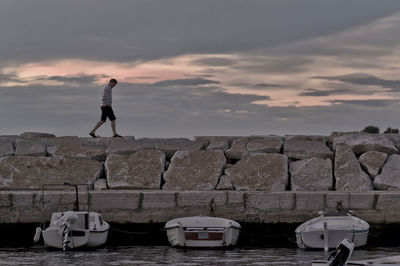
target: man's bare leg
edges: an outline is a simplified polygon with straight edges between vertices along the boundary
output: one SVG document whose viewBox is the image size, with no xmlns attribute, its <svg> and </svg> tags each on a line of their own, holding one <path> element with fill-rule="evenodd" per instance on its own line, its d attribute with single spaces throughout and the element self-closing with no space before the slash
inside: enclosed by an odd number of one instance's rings
<svg viewBox="0 0 400 266">
<path fill-rule="evenodd" d="M 90 131 L 89 135 L 94 136 L 95 136 L 95 132 L 99 127 L 105 123 L 105 122 L 100 120 L 95 126 L 92 130 L 93 131 Z"/>
<path fill-rule="evenodd" d="M 116 129 L 116 120 L 112 120 L 114 121 L 111 121 L 111 127 L 113 132 L 113 136 L 116 137 L 121 137 L 121 136 L 117 134 Z"/>
</svg>

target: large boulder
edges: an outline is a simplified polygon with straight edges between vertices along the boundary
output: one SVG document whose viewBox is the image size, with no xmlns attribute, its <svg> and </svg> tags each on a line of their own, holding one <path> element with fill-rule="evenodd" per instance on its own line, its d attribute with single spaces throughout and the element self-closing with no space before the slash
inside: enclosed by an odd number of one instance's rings
<svg viewBox="0 0 400 266">
<path fill-rule="evenodd" d="M 247 144 L 247 149 L 249 153 L 280 153 L 283 143 L 283 138 L 278 136 L 267 136 L 263 137 L 251 137 L 250 141 Z"/>
<path fill-rule="evenodd" d="M 392 154 L 394 155 L 389 156 L 385 165 L 383 166 L 381 174 L 376 176 L 373 183 L 375 188 L 381 190 L 396 189 L 400 189 L 400 155 L 396 154 Z"/>
<path fill-rule="evenodd" d="M 122 154 L 131 154 L 144 149 L 154 149 L 154 144 L 151 142 L 142 139 L 138 140 L 137 140 L 130 138 L 116 138 L 111 141 L 111 142 L 109 146 L 107 147 L 106 152 L 107 154 L 111 153 Z"/>
<path fill-rule="evenodd" d="M 338 137 L 334 137 L 332 141 L 334 150 L 338 144 L 345 144 L 350 146 L 355 154 L 359 155 L 368 151 L 376 151 L 383 152 L 389 154 L 393 154 L 399 152 L 393 142 L 389 140 L 387 136 L 380 134 L 356 133 L 351 134 L 345 134 Z"/>
<path fill-rule="evenodd" d="M 211 139 L 209 145 L 207 147 L 208 150 L 218 150 L 227 151 L 229 149 L 230 145 L 230 143 L 228 139 L 220 139 L 214 138 L 216 139 Z"/>
<path fill-rule="evenodd" d="M 103 164 L 97 161 L 81 159 L 72 159 L 52 157 L 15 156 L 10 157 L 5 157 L 0 160 L 0 189 L 12 189 L 16 190 L 21 189 L 41 189 L 43 184 L 63 184 L 64 182 L 93 184 L 101 175 L 103 171 Z"/>
<path fill-rule="evenodd" d="M 14 154 L 14 148 L 11 142 L 7 140 L 4 140 L 0 139 L 0 157 L 11 156 L 15 155 Z"/>
<path fill-rule="evenodd" d="M 146 141 L 153 143 L 154 145 L 154 149 L 159 150 L 164 152 L 167 157 L 167 158 L 171 158 L 175 153 L 175 152 L 185 150 L 199 150 L 203 148 L 203 146 L 200 142 L 192 141 L 188 139 L 184 138 L 146 138 L 141 140 Z"/>
<path fill-rule="evenodd" d="M 305 140 L 293 138 L 285 139 L 284 148 L 284 153 L 289 157 L 287 158 L 298 160 L 316 157 L 321 158 L 326 158 L 333 159 L 333 153 L 326 144 L 326 143 L 322 141 L 310 140 Z"/>
<path fill-rule="evenodd" d="M 289 169 L 291 176 L 291 190 L 296 191 L 312 191 L 331 190 L 333 186 L 332 161 L 330 159 L 314 158 L 300 160 L 291 163 Z"/>
<path fill-rule="evenodd" d="M 232 159 L 240 159 L 244 157 L 249 154 L 248 150 L 247 149 L 247 145 L 250 140 L 250 139 L 246 137 L 244 138 L 235 139 L 232 144 L 230 149 L 226 151 L 226 157 Z"/>
<path fill-rule="evenodd" d="M 279 154 L 266 153 L 264 154 L 250 154 L 239 161 L 232 167 L 225 170 L 226 175 L 230 177 L 236 190 L 252 190 L 275 191 L 284 191 L 288 183 L 288 160 L 286 156 Z"/>
<path fill-rule="evenodd" d="M 105 163 L 108 187 L 111 189 L 130 189 L 153 190 L 159 190 L 161 185 L 161 177 L 164 170 L 165 160 L 165 155 L 163 152 L 156 150 L 141 150 L 133 154 L 127 155 L 113 154 L 109 154 Z"/>
<path fill-rule="evenodd" d="M 53 134 L 46 133 L 34 132 L 25 132 L 20 134 L 20 137 L 25 139 L 36 138 L 54 138 L 57 137 Z"/>
<path fill-rule="evenodd" d="M 357 159 L 350 146 L 343 144 L 339 144 L 336 146 L 335 157 L 334 170 L 336 181 L 336 191 L 366 191 L 373 190 L 372 182 L 369 176 L 362 169 Z"/>
<path fill-rule="evenodd" d="M 217 186 L 218 180 L 223 171 L 226 161 L 223 151 L 217 150 L 196 150 L 192 151 L 179 151 L 173 156 L 168 170 L 164 174 L 164 179 L 165 183 L 162 189 L 165 190 L 213 190 Z"/>
<path fill-rule="evenodd" d="M 21 139 L 16 141 L 16 146 L 15 155 L 20 156 L 46 156 L 46 146 L 41 144 L 35 143 L 34 141 Z"/>
<path fill-rule="evenodd" d="M 61 145 L 63 146 L 59 146 L 48 148 L 48 151 L 51 156 L 57 157 L 74 158 L 91 159 L 101 161 L 105 161 L 106 157 L 106 154 L 104 149 L 98 149 L 86 146 L 68 145 Z"/>
<path fill-rule="evenodd" d="M 375 151 L 369 151 L 364 153 L 359 157 L 359 161 L 363 169 L 369 174 L 371 178 L 375 178 L 378 174 L 385 162 L 388 156 L 386 153 L 379 152 Z"/>
</svg>

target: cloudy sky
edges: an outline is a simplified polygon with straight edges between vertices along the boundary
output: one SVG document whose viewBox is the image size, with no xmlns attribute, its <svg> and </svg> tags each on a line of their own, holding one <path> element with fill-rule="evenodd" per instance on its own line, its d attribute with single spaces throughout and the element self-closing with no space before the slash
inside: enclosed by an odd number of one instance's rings
<svg viewBox="0 0 400 266">
<path fill-rule="evenodd" d="M 400 128 L 400 1 L 396 0 L 217 0 L 84 0 L 57 1 L 53 0 L 0 0 L 0 134 L 19 134 L 25 131 L 51 132 L 59 136 L 69 135 L 86 136 L 100 117 L 99 104 L 103 87 L 110 78 L 116 78 L 120 83 L 113 89 L 113 108 L 117 116 L 117 128 L 120 134 L 141 137 L 190 137 L 198 135 L 252 135 L 319 134 L 328 135 L 333 131 L 349 131 L 360 130 L 370 124 L 378 126 L 383 130 L 389 127 Z M 103 136 L 111 136 L 109 122 L 97 132 Z"/>
</svg>

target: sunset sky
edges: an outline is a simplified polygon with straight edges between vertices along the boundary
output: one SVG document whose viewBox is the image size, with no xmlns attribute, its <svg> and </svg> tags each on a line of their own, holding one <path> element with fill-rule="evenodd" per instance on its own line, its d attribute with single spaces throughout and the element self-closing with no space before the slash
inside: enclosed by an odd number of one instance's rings
<svg viewBox="0 0 400 266">
<path fill-rule="evenodd" d="M 100 101 L 102 89 L 111 77 L 120 81 L 113 91 L 113 108 L 117 118 L 117 128 L 120 134 L 141 137 L 190 137 L 200 135 L 254 135 L 317 134 L 328 135 L 333 131 L 356 131 L 372 124 L 384 130 L 388 127 L 400 128 L 400 0 L 240 0 L 84 0 L 55 1 L 51 0 L 0 0 L 0 135 L 21 133 L 25 131 L 49 132 L 61 136 L 69 135 L 86 136 L 100 117 Z M 111 130 L 108 123 L 96 132 L 102 136 L 111 136 Z"/>
</svg>

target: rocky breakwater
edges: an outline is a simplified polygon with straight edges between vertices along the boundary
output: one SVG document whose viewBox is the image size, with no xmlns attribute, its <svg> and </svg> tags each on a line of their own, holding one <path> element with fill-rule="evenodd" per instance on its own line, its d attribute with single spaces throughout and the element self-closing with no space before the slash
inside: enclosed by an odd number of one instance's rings
<svg viewBox="0 0 400 266">
<path fill-rule="evenodd" d="M 192 140 L 181 138 L 159 139 L 126 137 L 122 138 L 101 138 L 57 137 L 51 134 L 26 132 L 20 135 L 0 136 L 0 218 L 0 222 L 25 222 L 40 221 L 41 184 L 70 182 L 89 184 L 94 190 L 91 194 L 90 201 L 92 209 L 103 212 L 106 219 L 116 222 L 164 222 L 177 216 L 202 214 L 222 216 L 248 222 L 300 222 L 322 209 L 334 209 L 336 201 L 341 200 L 345 206 L 356 210 L 369 221 L 383 221 L 400 222 L 400 218 L 394 213 L 400 208 L 393 206 L 400 198 L 396 190 L 400 189 L 400 136 L 395 134 L 334 133 L 330 136 L 272 136 L 196 137 Z M 47 202 L 53 210 L 65 208 L 73 195 L 71 191 L 50 191 Z M 29 213 L 29 217 L 24 217 L 24 213 Z"/>
</svg>

